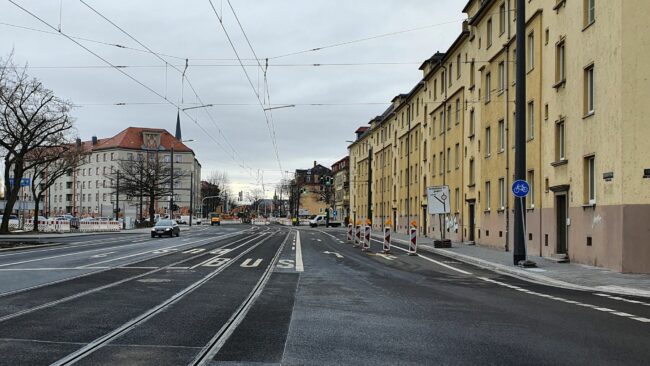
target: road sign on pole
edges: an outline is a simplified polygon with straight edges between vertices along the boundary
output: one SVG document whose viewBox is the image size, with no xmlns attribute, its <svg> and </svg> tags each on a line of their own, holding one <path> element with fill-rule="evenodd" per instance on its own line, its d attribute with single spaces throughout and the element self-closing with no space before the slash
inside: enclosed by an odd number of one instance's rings
<svg viewBox="0 0 650 366">
<path fill-rule="evenodd" d="M 443 185 L 445 186 L 439 186 L 427 187 L 428 209 L 428 214 L 445 214 L 450 213 L 450 195 L 449 186 Z"/>
<path fill-rule="evenodd" d="M 515 197 L 522 198 L 527 196 L 530 190 L 530 187 L 528 183 L 524 180 L 517 180 L 515 181 L 514 181 L 511 188 L 512 192 Z"/>
</svg>

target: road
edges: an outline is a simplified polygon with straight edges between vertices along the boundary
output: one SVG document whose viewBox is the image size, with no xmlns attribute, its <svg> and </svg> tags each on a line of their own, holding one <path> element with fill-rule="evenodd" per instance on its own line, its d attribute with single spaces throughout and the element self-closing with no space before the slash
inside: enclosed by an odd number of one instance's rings
<svg viewBox="0 0 650 366">
<path fill-rule="evenodd" d="M 382 243 L 373 240 L 370 252 L 363 252 L 346 242 L 343 230 L 240 225 L 215 227 L 196 227 L 177 238 L 153 239 L 143 235 L 72 237 L 60 246 L 0 254 L 0 365 L 78 364 L 83 365 L 199 365 L 275 364 L 292 365 L 442 365 L 488 364 L 503 365 L 646 364 L 650 356 L 650 300 L 554 288 L 526 282 L 427 253 L 407 257 L 404 245 L 394 245 L 390 256 L 377 253 Z"/>
</svg>

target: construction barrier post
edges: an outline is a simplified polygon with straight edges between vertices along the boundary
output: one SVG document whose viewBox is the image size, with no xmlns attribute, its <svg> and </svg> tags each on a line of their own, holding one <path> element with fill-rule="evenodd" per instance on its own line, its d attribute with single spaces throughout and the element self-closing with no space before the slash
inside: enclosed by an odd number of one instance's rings
<svg viewBox="0 0 650 366">
<path fill-rule="evenodd" d="M 417 255 L 417 228 L 413 225 L 410 229 L 410 241 L 408 255 L 412 256 Z"/>
<path fill-rule="evenodd" d="M 362 251 L 367 252 L 365 251 L 370 251 L 371 230 L 371 226 L 369 225 L 368 224 L 365 228 L 365 239 L 363 243 L 362 250 Z"/>
<path fill-rule="evenodd" d="M 353 225 L 351 224 L 348 225 L 347 237 L 347 241 L 350 242 L 353 240 Z"/>
<path fill-rule="evenodd" d="M 360 225 L 356 225 L 355 230 L 355 238 L 354 247 L 358 247 L 360 245 L 361 239 L 361 227 Z"/>
<path fill-rule="evenodd" d="M 390 254 L 391 236 L 391 231 L 390 227 L 385 227 L 384 232 L 383 252 L 385 254 Z"/>
</svg>

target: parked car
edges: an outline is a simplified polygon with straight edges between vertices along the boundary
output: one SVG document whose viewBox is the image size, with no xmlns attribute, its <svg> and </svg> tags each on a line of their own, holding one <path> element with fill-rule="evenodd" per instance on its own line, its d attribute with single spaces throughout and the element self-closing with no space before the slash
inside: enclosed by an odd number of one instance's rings
<svg viewBox="0 0 650 366">
<path fill-rule="evenodd" d="M 197 225 L 201 225 L 202 223 L 202 219 L 199 217 L 193 217 L 192 220 L 193 223 Z"/>
<path fill-rule="evenodd" d="M 164 235 L 169 235 L 170 237 L 174 236 L 179 237 L 180 235 L 180 228 L 178 224 L 175 220 L 163 219 L 157 222 L 155 226 L 151 230 L 151 236 L 152 238 L 157 236 L 160 237 Z"/>
<path fill-rule="evenodd" d="M 327 223 L 326 216 L 324 215 L 317 215 L 310 219 L 309 223 L 310 227 L 324 226 L 331 227 L 340 227 L 342 224 L 342 222 L 331 219 Z"/>
<path fill-rule="evenodd" d="M 9 225 L 14 225 L 18 226 L 19 224 L 19 218 L 15 215 L 10 215 L 9 218 Z M 3 218 L 3 215 L 0 215 L 0 222 Z"/>
<path fill-rule="evenodd" d="M 87 218 L 83 218 L 78 221 L 82 222 L 94 222 L 96 221 L 95 218 L 89 217 L 85 217 Z"/>
</svg>

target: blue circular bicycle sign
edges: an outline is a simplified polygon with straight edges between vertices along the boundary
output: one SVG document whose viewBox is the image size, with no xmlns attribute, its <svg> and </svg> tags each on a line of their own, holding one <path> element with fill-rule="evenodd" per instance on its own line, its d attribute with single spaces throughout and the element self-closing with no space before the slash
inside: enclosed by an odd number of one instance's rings
<svg viewBox="0 0 650 366">
<path fill-rule="evenodd" d="M 512 183 L 512 192 L 516 197 L 521 198 L 526 197 L 530 191 L 530 187 L 528 182 L 524 180 L 518 180 Z"/>
</svg>

